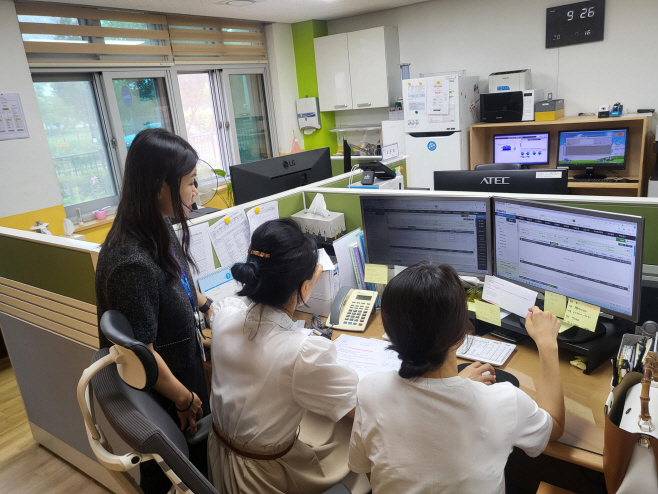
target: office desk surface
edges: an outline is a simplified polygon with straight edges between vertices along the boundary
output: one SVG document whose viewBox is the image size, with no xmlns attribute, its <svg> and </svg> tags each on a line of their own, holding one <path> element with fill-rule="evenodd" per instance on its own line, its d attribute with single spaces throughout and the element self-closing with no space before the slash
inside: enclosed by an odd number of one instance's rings
<svg viewBox="0 0 658 494">
<path fill-rule="evenodd" d="M 586 375 L 579 369 L 569 364 L 574 355 L 560 348 L 560 371 L 565 397 L 566 416 L 565 433 L 559 441 L 550 443 L 544 453 L 553 457 L 599 471 L 603 471 L 602 457 L 604 434 L 604 415 L 603 408 L 610 389 L 611 370 L 608 365 L 600 365 L 591 375 Z M 519 379 L 521 389 L 536 400 L 536 389 L 539 378 L 539 363 L 535 343 L 528 337 L 521 342 L 505 365 L 499 368 L 512 373 Z M 334 340 L 341 334 L 381 339 L 384 333 L 379 309 L 371 317 L 365 332 L 357 333 L 334 330 L 333 335 Z M 295 317 L 310 322 L 310 314 L 297 311 Z"/>
</svg>

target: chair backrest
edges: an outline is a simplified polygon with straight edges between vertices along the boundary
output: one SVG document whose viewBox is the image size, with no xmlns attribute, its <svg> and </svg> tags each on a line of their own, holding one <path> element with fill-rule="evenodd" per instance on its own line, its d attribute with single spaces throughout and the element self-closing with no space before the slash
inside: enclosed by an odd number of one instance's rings
<svg viewBox="0 0 658 494">
<path fill-rule="evenodd" d="M 490 164 L 484 164 L 476 165 L 475 170 L 482 171 L 501 170 L 505 171 L 510 170 L 518 170 L 525 169 L 525 165 L 521 164 L 511 163 L 492 163 Z"/>
<path fill-rule="evenodd" d="M 157 381 L 157 362 L 148 348 L 142 343 L 135 340 L 129 323 L 124 316 L 115 311 L 107 311 L 100 320 L 101 331 L 112 342 L 133 352 L 138 358 L 126 359 L 129 361 L 121 365 L 121 371 L 117 370 L 118 365 L 109 365 L 98 372 L 91 380 L 93 392 L 107 420 L 118 435 L 127 443 L 129 447 L 142 454 L 158 454 L 189 489 L 196 494 L 218 494 L 213 486 L 196 468 L 189 460 L 189 451 L 183 433 L 172 419 L 156 400 L 149 390 Z M 123 376 L 141 375 L 146 375 L 145 385 L 139 389 L 124 382 Z M 101 349 L 93 356 L 93 363 L 109 353 L 109 349 Z"/>
</svg>

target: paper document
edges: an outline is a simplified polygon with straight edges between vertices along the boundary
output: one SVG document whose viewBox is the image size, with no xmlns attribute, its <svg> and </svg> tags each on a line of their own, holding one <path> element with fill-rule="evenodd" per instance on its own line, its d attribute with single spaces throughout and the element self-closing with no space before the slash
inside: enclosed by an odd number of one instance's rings
<svg viewBox="0 0 658 494">
<path fill-rule="evenodd" d="M 241 288 L 240 284 L 234 279 L 231 273 L 230 267 L 218 269 L 207 275 L 199 279 L 199 289 L 205 296 L 209 297 L 214 301 L 219 301 L 229 297 L 234 297 Z"/>
<path fill-rule="evenodd" d="M 0 93 L 0 141 L 4 140 L 25 138 L 29 138 L 29 133 L 27 127 L 19 93 Z"/>
<path fill-rule="evenodd" d="M 427 95 L 428 105 L 428 114 L 433 115 L 449 115 L 449 81 L 444 79 L 445 80 L 436 80 L 436 83 L 432 84 Z"/>
<path fill-rule="evenodd" d="M 412 112 L 426 113 L 426 91 L 427 85 L 420 82 L 412 83 L 407 85 L 407 100 L 408 110 Z"/>
<path fill-rule="evenodd" d="M 235 212 L 229 217 L 221 218 L 215 223 L 209 227 L 209 235 L 219 261 L 222 267 L 231 266 L 237 262 L 244 262 L 247 257 L 250 239 L 250 233 L 248 220 L 244 211 L 240 210 Z"/>
<path fill-rule="evenodd" d="M 335 240 L 333 244 L 339 270 L 340 287 L 347 286 L 354 288 L 358 288 L 354 269 L 350 252 L 350 245 L 360 242 L 359 235 L 361 229 L 359 228 Z"/>
<path fill-rule="evenodd" d="M 549 311 L 558 318 L 564 318 L 567 304 L 567 299 L 565 296 L 551 292 L 546 289 L 545 294 L 544 311 Z"/>
<path fill-rule="evenodd" d="M 576 326 L 586 329 L 590 331 L 595 331 L 600 312 L 600 307 L 589 304 L 570 298 L 565 313 L 564 322 Z"/>
<path fill-rule="evenodd" d="M 326 252 L 324 248 L 322 249 L 318 249 L 318 264 L 323 265 L 323 271 L 333 271 L 334 265 L 329 256 Z"/>
<path fill-rule="evenodd" d="M 211 272 L 215 269 L 212 246 L 209 234 L 209 226 L 207 222 L 189 227 L 190 241 L 190 253 L 196 264 L 197 268 L 196 274 L 198 278 L 202 277 Z M 179 229 L 179 238 L 183 231 Z"/>
<path fill-rule="evenodd" d="M 528 309 L 534 306 L 536 302 L 537 293 L 531 290 L 499 278 L 487 275 L 485 278 L 485 283 L 482 296 L 482 299 L 499 306 L 521 317 L 525 317 L 528 313 Z"/>
<path fill-rule="evenodd" d="M 250 230 L 250 238 L 254 231 L 262 224 L 268 221 L 280 218 L 279 217 L 278 206 L 278 201 L 272 201 L 253 208 L 246 213 L 248 219 Z"/>
<path fill-rule="evenodd" d="M 516 345 L 474 336 L 468 336 L 457 351 L 457 356 L 465 359 L 487 363 L 497 366 L 502 366 L 515 349 Z"/>
<path fill-rule="evenodd" d="M 337 362 L 348 366 L 355 370 L 360 379 L 375 373 L 393 370 L 398 371 L 401 363 L 396 352 L 386 349 L 391 343 L 382 340 L 374 339 L 369 339 L 348 335 L 342 334 L 334 342 L 338 353 Z"/>
</svg>

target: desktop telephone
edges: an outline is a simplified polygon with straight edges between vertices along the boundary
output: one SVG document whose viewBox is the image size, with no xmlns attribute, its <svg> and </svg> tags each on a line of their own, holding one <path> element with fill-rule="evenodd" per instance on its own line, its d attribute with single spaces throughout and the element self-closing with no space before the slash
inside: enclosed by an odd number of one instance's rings
<svg viewBox="0 0 658 494">
<path fill-rule="evenodd" d="M 378 295 L 376 291 L 362 290 L 349 287 L 341 287 L 332 303 L 331 312 L 329 320 L 329 324 L 332 329 L 360 332 L 364 332 L 370 315 L 373 310 Z"/>
</svg>

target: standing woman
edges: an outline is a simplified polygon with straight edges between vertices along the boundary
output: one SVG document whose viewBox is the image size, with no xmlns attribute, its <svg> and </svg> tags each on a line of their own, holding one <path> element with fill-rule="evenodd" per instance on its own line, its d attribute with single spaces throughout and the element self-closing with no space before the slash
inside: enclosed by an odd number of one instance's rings
<svg viewBox="0 0 658 494">
<path fill-rule="evenodd" d="M 195 184 L 197 153 L 184 139 L 163 129 L 147 129 L 138 134 L 131 145 L 126 160 L 122 194 L 114 222 L 99 255 L 96 274 L 96 291 L 99 321 L 106 310 L 118 310 L 130 321 L 136 339 L 150 347 L 157 361 L 159 376 L 152 394 L 183 430 L 189 426 L 196 432 L 196 420 L 209 413 L 209 404 L 203 372 L 196 319 L 200 303 L 207 308 L 206 299 L 195 290 L 190 266 L 193 262 L 190 255 L 189 234 L 186 219 L 197 191 Z M 141 487 L 146 494 L 166 493 L 172 485 L 155 461 L 140 464 Z M 206 444 L 190 446 L 190 459 L 202 473 L 207 474 Z M 181 224 L 182 234 L 180 243 L 173 229 L 172 222 Z M 99 335 L 101 348 L 112 346 L 102 333 Z"/>
</svg>

